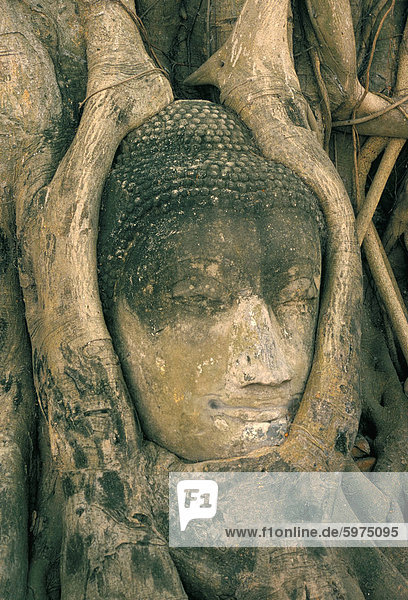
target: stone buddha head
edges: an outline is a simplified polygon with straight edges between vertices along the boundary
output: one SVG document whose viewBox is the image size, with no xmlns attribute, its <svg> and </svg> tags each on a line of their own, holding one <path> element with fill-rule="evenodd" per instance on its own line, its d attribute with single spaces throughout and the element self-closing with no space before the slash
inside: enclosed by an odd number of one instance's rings
<svg viewBox="0 0 408 600">
<path fill-rule="evenodd" d="M 146 437 L 186 460 L 195 461 L 244 455 L 253 450 L 282 442 L 302 396 L 313 359 L 321 277 L 323 220 L 315 195 L 285 166 L 264 160 L 247 130 L 236 116 L 222 107 L 203 101 L 179 101 L 167 108 L 130 135 L 124 143 L 105 188 L 100 222 L 99 255 L 101 293 L 111 334 Z"/>
</svg>

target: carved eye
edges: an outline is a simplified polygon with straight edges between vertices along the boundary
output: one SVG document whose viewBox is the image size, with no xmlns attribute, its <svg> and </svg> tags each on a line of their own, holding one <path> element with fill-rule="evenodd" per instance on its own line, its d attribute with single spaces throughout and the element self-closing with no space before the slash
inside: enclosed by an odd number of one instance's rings
<svg viewBox="0 0 408 600">
<path fill-rule="evenodd" d="M 192 299 L 196 297 L 199 298 L 218 301 L 219 300 L 224 300 L 229 295 L 227 290 L 224 285 L 214 278 L 208 277 L 193 276 L 193 277 L 177 282 L 173 287 L 172 292 L 172 299 Z"/>
<path fill-rule="evenodd" d="M 190 313 L 205 314 L 211 314 L 226 309 L 230 303 L 230 294 L 223 284 L 217 280 L 211 277 L 198 275 L 195 275 L 190 278 L 178 282 L 173 286 L 171 298 L 172 304 L 181 308 L 186 312 Z"/>
<path fill-rule="evenodd" d="M 317 278 L 311 278 L 304 277 L 302 278 L 298 278 L 291 281 L 279 292 L 277 305 L 282 305 L 292 303 L 304 303 L 308 301 L 313 300 L 319 297 L 319 291 L 317 285 L 319 283 Z"/>
</svg>

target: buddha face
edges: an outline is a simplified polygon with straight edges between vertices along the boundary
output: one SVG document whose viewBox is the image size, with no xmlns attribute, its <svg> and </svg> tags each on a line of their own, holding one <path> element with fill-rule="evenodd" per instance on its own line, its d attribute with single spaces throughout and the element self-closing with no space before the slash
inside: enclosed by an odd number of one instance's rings
<svg viewBox="0 0 408 600">
<path fill-rule="evenodd" d="M 122 275 L 116 286 L 111 327 L 115 345 L 146 437 L 185 459 L 196 461 L 244 455 L 253 450 L 281 443 L 304 390 L 313 356 L 319 297 L 321 269 L 321 252 L 317 225 L 312 215 L 293 207 L 263 209 L 262 213 L 250 216 L 231 210 L 226 211 L 212 206 L 200 208 L 188 214 L 167 215 L 149 225 L 150 232 L 136 241 L 128 254 Z"/>
</svg>

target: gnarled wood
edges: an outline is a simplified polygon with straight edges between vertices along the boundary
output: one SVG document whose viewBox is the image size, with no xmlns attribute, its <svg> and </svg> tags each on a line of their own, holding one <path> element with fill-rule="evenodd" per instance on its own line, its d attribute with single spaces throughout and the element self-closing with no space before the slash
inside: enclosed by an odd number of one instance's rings
<svg viewBox="0 0 408 600">
<path fill-rule="evenodd" d="M 17 188 L 17 226 L 23 252 L 20 274 L 25 296 L 27 321 L 32 343 L 36 384 L 48 424 L 52 453 L 61 477 L 66 500 L 61 570 L 62 598 L 106 598 L 115 593 L 127 598 L 145 598 L 153 593 L 158 598 L 183 598 L 184 593 L 164 542 L 152 527 L 143 481 L 137 469 L 140 435 L 133 410 L 102 314 L 97 283 L 96 246 L 100 194 L 118 144 L 127 133 L 172 100 L 171 89 L 165 77 L 147 55 L 134 22 L 125 9 L 133 10 L 133 2 L 91 1 L 84 0 L 79 3 L 87 41 L 88 73 L 87 100 L 76 136 L 49 184 L 53 144 L 45 142 L 22 163 Z M 128 564 L 133 585 L 120 577 L 121 564 Z M 54 117 L 51 109 L 45 112 L 46 120 Z M 103 570 L 103 584 L 96 575 Z M 34 81 L 28 91 L 35 95 Z M 44 128 L 39 127 L 39 134 L 44 136 Z"/>
<path fill-rule="evenodd" d="M 375 175 L 365 200 L 358 213 L 356 220 L 356 224 L 358 243 L 361 245 L 375 211 L 380 200 L 386 184 L 400 152 L 405 144 L 405 140 L 394 139 L 389 142 L 386 148 L 380 164 Z"/>
<path fill-rule="evenodd" d="M 28 502 L 29 498 L 29 485 L 28 474 L 32 464 L 34 445 L 35 397 L 30 369 L 30 351 L 24 318 L 24 310 L 15 262 L 16 256 L 13 207 L 10 187 L 5 184 L 6 179 L 2 179 L 0 206 L 0 392 L 1 411 L 0 432 L 0 529 L 1 533 L 0 548 L 0 596 L 25 600 L 28 565 L 28 534 L 30 519 Z M 6 174 L 0 169 L 1 176 Z"/>
<path fill-rule="evenodd" d="M 354 36 L 351 10 L 349 0 L 306 0 L 307 7 L 311 24 L 320 43 L 318 50 L 323 68 L 323 77 L 329 92 L 333 115 L 339 119 L 349 117 L 355 108 L 355 117 L 364 117 L 389 107 L 389 101 L 367 90 L 362 86 L 357 77 L 356 48 Z M 363 135 L 373 135 L 403 138 L 408 138 L 408 120 L 404 113 L 396 109 L 356 127 Z M 332 126 L 339 126 L 341 122 L 335 121 Z"/>
<path fill-rule="evenodd" d="M 232 35 L 222 48 L 187 80 L 193 84 L 210 83 L 220 88 L 223 102 L 234 109 L 251 129 L 265 156 L 282 163 L 294 170 L 314 191 L 319 198 L 328 224 L 327 277 L 320 313 L 315 358 L 304 395 L 289 436 L 282 449 L 288 459 L 305 468 L 312 468 L 324 463 L 341 445 L 339 439 L 344 441 L 343 452 L 351 447 L 356 431 L 359 415 L 358 382 L 359 314 L 361 303 L 361 271 L 359 253 L 355 238 L 353 213 L 346 191 L 331 162 L 308 127 L 306 103 L 301 93 L 289 50 L 287 32 L 288 2 L 248 0 L 245 5 Z"/>
<path fill-rule="evenodd" d="M 325 393 L 327 379 L 338 372 L 315 373 L 302 420 L 282 449 L 209 464 L 187 465 L 173 456 L 141 468 L 148 454 L 145 443 L 139 455 L 140 437 L 121 374 L 103 322 L 96 284 L 95 253 L 99 192 L 119 139 L 131 126 L 144 120 L 136 105 L 144 107 L 149 115 L 172 98 L 169 86 L 145 55 L 133 23 L 121 4 L 132 10 L 131 1 L 43 0 L 40 5 L 33 0 L 0 0 L 0 27 L 10 28 L 1 38 L 4 50 L 0 58 L 7 68 L 2 90 L 2 168 L 7 164 L 0 216 L 0 224 L 14 246 L 12 202 L 17 197 L 19 243 L 21 248 L 20 275 L 34 347 L 39 409 L 43 410 L 40 445 L 47 442 L 42 429 L 48 427 L 61 479 L 44 468 L 42 477 L 50 479 L 40 492 L 46 494 L 58 479 L 56 503 L 62 505 L 64 518 L 45 505 L 29 520 L 39 548 L 31 551 L 30 600 L 49 595 L 49 557 L 59 561 L 60 539 L 54 519 L 65 525 L 62 561 L 62 598 L 114 598 L 123 593 L 124 598 L 186 598 L 162 537 L 151 522 L 151 502 L 159 478 L 167 490 L 167 466 L 186 471 L 308 468 L 313 469 L 344 468 L 344 460 L 333 448 L 343 451 L 358 416 L 336 413 L 345 403 L 330 407 L 326 401 L 338 400 L 340 377 L 355 378 L 354 360 L 359 348 L 354 345 L 349 356 L 338 354 L 339 363 L 350 365 L 349 375 L 341 371 L 336 384 Z M 270 47 L 257 17 L 249 19 L 248 43 L 258 40 L 246 57 L 244 36 L 236 70 L 224 90 L 230 103 L 252 127 L 271 158 L 287 161 L 296 171 L 322 159 L 318 140 L 308 129 L 311 112 L 300 93 L 287 47 L 284 11 L 280 13 Z M 0 304 L 11 325 L 11 334 L 0 350 L 6 381 L 0 390 L 4 409 L 0 438 L 5 448 L 0 460 L 12 476 L 1 484 L 18 509 L 11 522 L 3 512 L 0 523 L 20 545 L 6 544 L 6 560 L 0 575 L 0 595 L 24 600 L 27 563 L 27 499 L 24 488 L 30 455 L 30 426 L 33 407 L 30 382 L 31 374 L 13 265 L 9 264 L 0 289 Z M 336 557 L 291 551 L 265 553 L 235 592 L 245 597 L 310 595 L 333 598 L 331 582 L 344 597 L 358 598 L 361 590 Z M 324 162 L 303 176 L 323 199 L 333 193 L 339 204 L 335 211 L 325 210 L 332 228 L 329 252 L 339 278 L 327 282 L 339 297 L 338 305 L 325 298 L 322 310 L 342 308 L 342 294 L 350 291 L 343 281 L 350 276 L 354 292 L 349 298 L 351 311 L 358 307 L 359 287 L 354 239 L 350 236 L 350 214 L 331 165 Z M 392 398 L 398 385 L 396 375 L 383 403 L 372 409 L 379 416 L 379 468 L 396 470 L 406 468 L 404 397 Z M 379 550 L 375 560 L 365 563 L 357 556 L 362 591 L 380 598 L 404 597 L 406 581 L 382 561 Z M 73 134 L 78 88 L 71 94 L 80 59 L 81 29 L 74 7 L 82 6 L 83 24 L 87 32 L 90 72 L 89 95 L 78 136 L 51 184 L 55 169 Z M 352 318 L 334 325 L 334 345 L 341 339 L 345 350 L 358 339 Z M 322 345 L 323 336 L 333 334 L 332 322 L 323 313 L 316 357 L 333 356 L 330 338 Z M 54 541 L 42 556 L 40 530 L 45 516 L 47 533 Z M 280 10 L 279 2 L 257 2 L 265 17 L 269 8 Z M 68 25 L 61 32 L 56 25 L 68 6 Z M 24 401 L 15 412 L 18 382 L 22 385 Z M 141 2 L 148 10 L 161 9 L 157 0 Z M 60 78 L 60 61 L 64 61 L 69 85 Z M 151 89 L 158 92 L 157 106 L 150 107 Z M 59 596 L 59 575 L 54 571 L 55 597 Z M 145 478 L 154 478 L 154 487 L 146 491 Z M 185 3 L 172 0 L 172 5 L 182 12 Z M 262 58 L 253 72 L 252 57 Z M 339 423 L 347 436 L 337 436 Z M 264 25 L 274 28 L 273 15 Z M 172 49 L 173 36 L 163 48 Z M 10 388 L 9 371 L 16 379 Z M 232 48 L 224 66 L 231 64 Z M 3 131 L 11 132 L 5 145 Z M 327 424 L 322 422 L 322 414 L 329 415 Z M 335 30 L 332 37 L 342 47 Z M 373 578 L 382 583 L 372 588 Z M 369 126 L 380 132 L 375 121 Z M 258 587 L 267 577 L 267 587 Z M 40 456 L 48 461 L 48 450 Z M 299 456 L 298 445 L 305 447 Z"/>
<path fill-rule="evenodd" d="M 34 450 L 36 406 L 31 369 L 31 355 L 24 317 L 24 309 L 17 269 L 17 247 L 15 233 L 15 214 L 16 166 L 27 157 L 30 151 L 35 152 L 41 144 L 41 130 L 50 129 L 50 112 L 57 118 L 61 117 L 59 92 L 54 79 L 47 84 L 46 78 L 53 70 L 50 58 L 35 36 L 31 24 L 13 3 L 2 0 L 0 4 L 0 68 L 2 75 L 2 83 L 0 91 L 0 151 L 2 158 L 0 165 L 0 394 L 2 415 L 0 425 L 0 467 L 2 475 L 0 486 L 0 528 L 1 532 L 0 553 L 0 595 L 5 598 L 25 600 L 29 557 L 29 531 L 32 521 L 29 511 L 29 473 Z"/>
<path fill-rule="evenodd" d="M 357 206 L 359 210 L 356 221 L 356 226 L 359 243 L 363 245 L 367 259 L 372 275 L 385 306 L 405 359 L 408 361 L 408 314 L 392 270 L 378 234 L 371 220 L 375 210 L 379 202 L 389 176 L 399 154 L 405 143 L 405 139 L 394 139 L 389 141 L 376 174 L 362 206 Z M 408 35 L 408 24 L 406 24 L 400 49 L 396 85 L 396 93 L 408 87 L 408 53 L 407 49 Z M 365 183 L 365 174 L 361 173 L 358 189 L 362 191 Z"/>
</svg>

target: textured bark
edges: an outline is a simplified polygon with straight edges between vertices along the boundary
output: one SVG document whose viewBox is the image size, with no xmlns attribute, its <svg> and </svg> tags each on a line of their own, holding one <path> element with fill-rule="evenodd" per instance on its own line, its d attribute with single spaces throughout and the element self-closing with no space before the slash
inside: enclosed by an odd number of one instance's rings
<svg viewBox="0 0 408 600">
<path fill-rule="evenodd" d="M 328 255 L 329 273 L 325 288 L 317 337 L 316 355 L 305 393 L 290 433 L 282 451 L 289 460 L 307 469 L 326 464 L 329 456 L 339 450 L 339 438 L 345 439 L 345 448 L 351 449 L 357 429 L 359 415 L 357 358 L 359 345 L 359 314 L 361 302 L 361 276 L 359 256 L 355 238 L 353 213 L 343 183 L 308 125 L 306 104 L 301 93 L 289 50 L 287 30 L 288 3 L 272 2 L 266 4 L 250 0 L 245 5 L 232 36 L 221 49 L 194 74 L 189 79 L 190 83 L 212 83 L 220 88 L 223 101 L 234 109 L 251 129 L 265 156 L 283 163 L 297 173 L 315 192 L 319 198 L 329 227 Z M 349 356 L 344 355 L 345 346 L 349 349 Z"/>
<path fill-rule="evenodd" d="M 1 496 L 0 519 L 1 536 L 0 587 L 1 598 L 14 597 L 19 600 L 26 598 L 26 582 L 28 566 L 29 496 L 28 470 L 34 475 L 30 461 L 35 448 L 35 399 L 30 366 L 30 349 L 24 321 L 24 311 L 17 271 L 17 252 L 15 234 L 15 183 L 16 165 L 37 150 L 41 144 L 40 129 L 47 130 L 50 126 L 47 113 L 55 108 L 56 116 L 60 117 L 60 96 L 57 86 L 48 80 L 48 75 L 53 73 L 51 61 L 33 33 L 31 23 L 26 21 L 24 13 L 17 11 L 14 5 L 1 2 L 0 38 L 1 56 L 5 85 L 2 90 L 2 120 L 1 153 L 8 160 L 2 160 L 0 169 L 1 183 L 0 223 L 1 231 L 1 360 L 1 394 L 3 411 L 1 422 Z M 43 165 L 39 159 L 35 177 L 44 177 Z"/>
<path fill-rule="evenodd" d="M 3 188 L 0 209 L 0 222 L 2 226 L 0 233 L 0 315 L 0 393 L 2 412 L 0 427 L 0 529 L 1 533 L 0 550 L 0 596 L 21 600 L 25 598 L 26 590 L 26 579 L 28 567 L 29 491 L 28 473 L 31 469 L 35 440 L 34 430 L 35 408 L 35 398 L 31 373 L 27 366 L 30 362 L 30 351 L 24 319 L 24 313 L 16 266 L 16 253 L 14 231 L 14 221 L 10 188 Z"/>
<path fill-rule="evenodd" d="M 349 0 L 329 0 L 322 2 L 318 0 L 306 0 L 310 21 L 319 43 L 319 51 L 323 66 L 323 78 L 330 94 L 332 112 L 338 118 L 347 117 L 353 110 L 353 117 L 362 117 L 387 108 L 389 104 L 385 99 L 365 89 L 359 81 L 357 74 L 356 45 L 353 32 L 351 7 Z M 366 135 L 377 135 L 393 137 L 406 137 L 408 130 L 408 120 L 405 114 L 396 109 L 358 127 L 358 131 Z"/>
<path fill-rule="evenodd" d="M 20 165 L 19 177 L 15 185 L 17 232 L 22 250 L 20 273 L 26 308 L 26 317 L 32 345 L 35 383 L 49 429 L 52 455 L 61 477 L 65 501 L 61 570 L 62 598 L 105 598 L 117 593 L 125 597 L 146 597 L 157 586 L 156 597 L 176 598 L 184 595 L 175 570 L 149 520 L 143 482 L 137 472 L 137 457 L 140 447 L 140 433 L 118 363 L 102 315 L 96 276 L 96 246 L 99 200 L 103 183 L 117 147 L 124 135 L 171 100 L 171 90 L 163 75 L 147 56 L 134 22 L 124 8 L 132 9 L 132 4 L 80 2 L 82 21 L 86 33 L 89 76 L 85 109 L 75 138 L 50 183 L 50 175 L 55 165 L 53 153 L 61 138 L 56 124 L 60 118 L 61 104 L 52 64 L 45 53 L 37 64 L 36 79 L 29 71 L 26 82 L 20 78 L 17 82 L 38 105 L 37 114 L 43 114 L 44 123 L 34 123 L 35 153 L 30 148 Z M 124 579 L 119 576 L 122 563 L 141 567 Z M 134 572 L 136 592 L 128 585 Z M 50 140 L 45 136 L 51 128 L 55 138 Z M 38 578 L 31 577 L 34 586 Z"/>
</svg>

